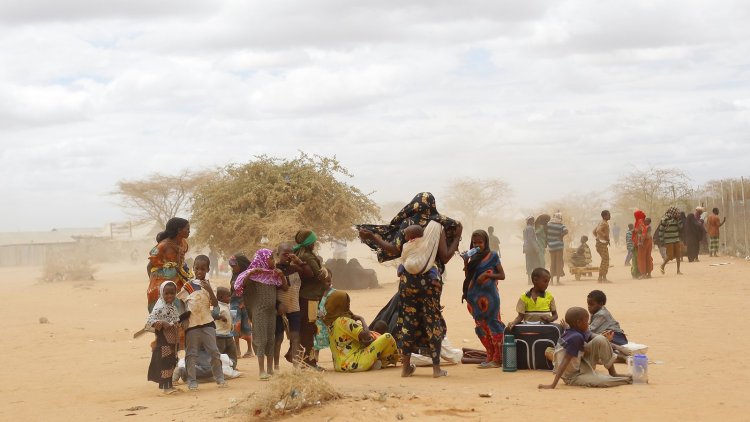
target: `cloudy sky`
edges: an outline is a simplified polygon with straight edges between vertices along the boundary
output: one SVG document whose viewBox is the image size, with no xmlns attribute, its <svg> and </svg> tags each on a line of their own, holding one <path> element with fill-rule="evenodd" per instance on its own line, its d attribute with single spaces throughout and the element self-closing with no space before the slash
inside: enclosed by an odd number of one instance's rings
<svg viewBox="0 0 750 422">
<path fill-rule="evenodd" d="M 523 206 L 569 193 L 604 189 L 633 165 L 681 167 L 699 184 L 715 177 L 747 175 L 750 138 L 750 3 L 743 1 L 455 1 L 352 1 L 40 0 L 5 0 L 0 5 L 0 171 L 1 184 L 0 232 L 100 225 L 127 218 L 109 193 L 119 179 L 136 179 L 157 171 L 169 173 L 246 161 L 261 153 L 289 157 L 299 150 L 336 156 L 356 175 L 352 182 L 379 201 L 408 200 L 417 190 L 440 192 L 445 182 L 458 177 L 500 177 L 517 191 L 513 203 Z"/>
</svg>

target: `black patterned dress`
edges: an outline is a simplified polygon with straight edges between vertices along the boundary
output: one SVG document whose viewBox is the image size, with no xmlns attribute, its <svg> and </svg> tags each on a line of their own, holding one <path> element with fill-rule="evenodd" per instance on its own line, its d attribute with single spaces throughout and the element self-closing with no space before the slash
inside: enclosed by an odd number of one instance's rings
<svg viewBox="0 0 750 422">
<path fill-rule="evenodd" d="M 402 354 L 413 353 L 421 353 L 421 349 L 428 349 L 434 365 L 440 364 L 441 345 L 447 331 L 447 327 L 441 312 L 440 298 L 442 290 L 442 280 L 433 278 L 434 271 L 415 276 L 403 270 L 400 274 L 399 291 L 399 316 L 397 320 L 397 343 Z"/>
<path fill-rule="evenodd" d="M 152 352 L 152 356 L 148 371 L 148 380 L 158 383 L 160 389 L 170 389 L 173 387 L 172 382 L 172 375 L 178 361 L 177 354 L 177 347 L 179 339 L 179 329 L 176 324 L 171 326 L 166 326 L 159 330 L 156 330 L 156 345 Z"/>
</svg>

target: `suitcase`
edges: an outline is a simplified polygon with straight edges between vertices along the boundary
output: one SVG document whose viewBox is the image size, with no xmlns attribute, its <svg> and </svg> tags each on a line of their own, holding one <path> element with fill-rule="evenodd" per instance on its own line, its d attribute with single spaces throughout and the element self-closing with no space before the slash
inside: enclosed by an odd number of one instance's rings
<svg viewBox="0 0 750 422">
<path fill-rule="evenodd" d="M 514 326 L 510 333 L 515 335 L 517 363 L 517 369 L 553 370 L 553 363 L 547 360 L 544 353 L 546 348 L 551 347 L 555 347 L 562 333 L 561 327 L 557 324 L 525 324 L 521 323 Z"/>
</svg>

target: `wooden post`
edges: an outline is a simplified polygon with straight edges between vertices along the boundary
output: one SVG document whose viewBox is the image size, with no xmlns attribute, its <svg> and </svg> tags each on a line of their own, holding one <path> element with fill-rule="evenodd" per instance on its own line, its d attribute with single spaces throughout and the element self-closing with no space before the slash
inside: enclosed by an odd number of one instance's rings
<svg viewBox="0 0 750 422">
<path fill-rule="evenodd" d="M 721 206 L 722 210 L 725 214 L 724 218 L 726 218 L 727 212 L 725 205 L 723 189 L 723 180 L 720 180 L 720 184 Z M 724 247 L 722 247 L 720 242 L 720 249 L 722 254 L 726 254 L 726 250 L 727 250 L 726 246 L 727 242 L 727 233 L 728 231 L 726 227 L 724 230 Z"/>
<path fill-rule="evenodd" d="M 745 250 L 744 252 L 746 257 L 750 255 L 750 250 L 748 247 L 748 242 L 747 219 L 747 207 L 745 195 L 744 178 L 745 177 L 741 177 L 742 201 L 743 209 L 744 231 L 744 240 Z"/>
<path fill-rule="evenodd" d="M 732 198 L 731 197 L 732 203 L 732 215 L 734 222 L 732 225 L 732 240 L 734 240 L 734 251 L 736 256 L 737 252 L 739 243 L 737 240 L 737 214 L 734 201 L 734 180 L 729 180 L 729 190 L 731 190 Z"/>
</svg>

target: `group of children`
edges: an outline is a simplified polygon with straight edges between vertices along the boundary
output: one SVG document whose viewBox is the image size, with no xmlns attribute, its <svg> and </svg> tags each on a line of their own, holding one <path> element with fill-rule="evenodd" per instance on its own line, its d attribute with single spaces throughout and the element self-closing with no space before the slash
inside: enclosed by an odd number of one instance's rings
<svg viewBox="0 0 750 422">
<path fill-rule="evenodd" d="M 159 299 L 147 319 L 146 328 L 156 333 L 156 340 L 148 373 L 148 379 L 157 383 L 165 395 L 178 391 L 173 385 L 184 373 L 175 370 L 178 362 L 177 352 L 181 344 L 181 333 L 184 332 L 185 366 L 184 374 L 189 390 L 198 390 L 196 370 L 199 353 L 208 354 L 210 359 L 211 375 L 221 389 L 226 387 L 220 355 L 225 353 L 232 362 L 232 368 L 237 368 L 238 350 L 236 327 L 240 325 L 241 315 L 232 303 L 235 298 L 242 300 L 245 290 L 253 289 L 247 296 L 251 299 L 248 311 L 253 321 L 252 342 L 258 358 L 260 379 L 267 380 L 279 367 L 281 348 L 285 334 L 290 340 L 290 348 L 285 357 L 292 362 L 299 347 L 299 324 L 301 317 L 299 306 L 299 294 L 301 283 L 299 272 L 301 264 L 293 252 L 291 244 L 282 243 L 276 252 L 266 249 L 259 250 L 250 264 L 234 278 L 232 291 L 226 287 L 218 287 L 215 294 L 213 287 L 206 277 L 210 270 L 211 262 L 207 256 L 199 255 L 194 259 L 193 268 L 194 279 L 187 281 L 179 292 L 174 281 L 164 281 L 160 287 Z M 181 314 L 177 309 L 185 309 Z M 279 257 L 277 264 L 274 255 Z"/>
<path fill-rule="evenodd" d="M 210 259 L 203 254 L 195 258 L 193 271 L 194 279 L 187 281 L 178 293 L 176 284 L 172 281 L 164 281 L 160 286 L 158 299 L 147 320 L 147 328 L 153 329 L 156 335 L 156 344 L 152 351 L 152 357 L 148 372 L 148 379 L 158 383 L 164 394 L 171 394 L 177 391 L 173 385 L 173 375 L 178 362 L 177 353 L 180 344 L 181 330 L 184 330 L 185 360 L 188 388 L 193 391 L 198 389 L 196 369 L 199 350 L 209 353 L 213 377 L 219 388 L 227 387 L 223 372 L 216 336 L 225 328 L 224 324 L 217 332 L 216 319 L 225 324 L 230 321 L 226 317 L 226 312 L 222 317 L 218 300 L 206 275 L 210 269 Z M 175 302 L 179 298 L 184 304 L 186 311 L 180 314 Z M 218 307 L 219 317 L 212 312 L 212 307 Z M 225 294 L 224 299 L 229 299 Z"/>
<path fill-rule="evenodd" d="M 560 378 L 568 385 L 595 387 L 608 387 L 632 383 L 632 377 L 618 374 L 614 368 L 614 363 L 629 353 L 623 346 L 628 343 L 625 333 L 606 307 L 607 298 L 602 290 L 592 290 L 587 297 L 587 310 L 581 307 L 573 307 L 568 310 L 561 324 L 565 329 L 555 348 L 549 348 L 547 358 L 553 362 L 555 376 L 551 385 L 540 385 L 539 388 L 555 388 Z M 520 296 L 516 308 L 518 316 L 506 326 L 509 333 L 514 326 L 522 322 L 539 323 L 551 323 L 557 320 L 558 316 L 556 303 L 551 293 L 547 290 L 551 279 L 550 273 L 545 268 L 537 268 L 532 273 L 532 288 Z M 599 374 L 595 369 L 599 363 L 608 370 L 609 375 Z"/>
</svg>

